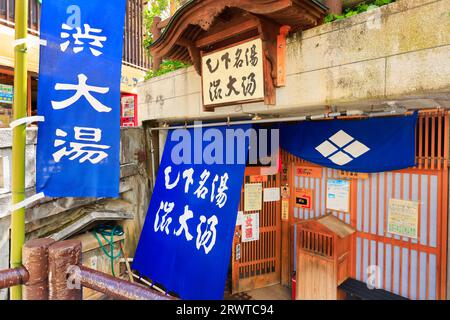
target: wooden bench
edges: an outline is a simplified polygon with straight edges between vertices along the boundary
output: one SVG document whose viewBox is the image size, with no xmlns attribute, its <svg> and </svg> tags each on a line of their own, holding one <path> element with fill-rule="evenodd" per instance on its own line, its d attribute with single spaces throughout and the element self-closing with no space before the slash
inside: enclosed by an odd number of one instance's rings
<svg viewBox="0 0 450 320">
<path fill-rule="evenodd" d="M 382 289 L 368 289 L 367 284 L 352 278 L 349 278 L 341 284 L 341 285 L 337 288 L 346 293 L 347 299 L 352 300 L 408 300 L 407 298 L 400 296 Z"/>
</svg>

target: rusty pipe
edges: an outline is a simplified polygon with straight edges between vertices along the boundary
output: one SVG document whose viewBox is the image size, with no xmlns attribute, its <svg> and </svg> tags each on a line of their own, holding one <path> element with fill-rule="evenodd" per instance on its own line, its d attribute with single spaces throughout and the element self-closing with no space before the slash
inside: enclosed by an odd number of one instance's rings
<svg viewBox="0 0 450 320">
<path fill-rule="evenodd" d="M 105 294 L 111 297 L 122 300 L 176 300 L 176 298 L 160 294 L 160 293 L 137 284 L 133 283 L 117 278 L 111 276 L 83 266 L 70 268 L 71 276 L 74 280 L 78 282 L 83 286 Z"/>
<path fill-rule="evenodd" d="M 0 271 L 0 289 L 4 289 L 19 285 L 24 284 L 28 281 L 29 277 L 29 274 L 25 267 L 18 267 L 20 268 L 10 269 Z"/>
</svg>

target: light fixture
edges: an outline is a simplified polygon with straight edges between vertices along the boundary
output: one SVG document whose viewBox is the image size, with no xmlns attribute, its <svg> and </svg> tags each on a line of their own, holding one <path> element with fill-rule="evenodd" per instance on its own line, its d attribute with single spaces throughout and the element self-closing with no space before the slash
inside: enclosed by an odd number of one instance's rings
<svg viewBox="0 0 450 320">
<path fill-rule="evenodd" d="M 314 115 L 310 116 L 311 121 L 312 120 L 315 120 L 324 119 L 326 115 L 324 114 L 317 114 L 319 115 Z"/>
<path fill-rule="evenodd" d="M 392 114 L 403 114 L 407 112 L 407 108 L 404 107 L 399 105 L 396 101 L 389 101 L 391 102 L 387 102 L 388 107 L 384 110 Z"/>
<path fill-rule="evenodd" d="M 262 120 L 262 116 L 261 118 L 258 114 L 254 114 L 256 115 L 251 119 L 254 121 Z"/>
<path fill-rule="evenodd" d="M 347 116 L 357 116 L 364 115 L 364 112 L 360 110 L 347 110 L 346 113 Z"/>
</svg>

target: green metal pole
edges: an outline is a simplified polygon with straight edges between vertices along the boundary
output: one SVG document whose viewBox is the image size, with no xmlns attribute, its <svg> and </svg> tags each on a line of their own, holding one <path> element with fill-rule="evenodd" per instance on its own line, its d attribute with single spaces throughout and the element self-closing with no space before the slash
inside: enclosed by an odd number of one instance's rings
<svg viewBox="0 0 450 320">
<path fill-rule="evenodd" d="M 26 136 L 26 124 L 13 128 L 12 163 L 12 203 L 15 204 L 25 200 L 25 158 Z M 15 53 L 14 86 L 14 103 L 13 107 L 14 119 L 19 119 L 27 116 L 27 45 L 25 43 L 15 46 Z M 11 245 L 10 262 L 11 268 L 16 268 L 22 266 L 22 249 L 25 239 L 25 209 L 23 208 L 11 213 Z M 27 35 L 28 11 L 28 0 L 15 0 L 15 39 L 25 39 Z M 11 300 L 22 300 L 22 286 L 16 286 L 11 288 L 10 293 Z"/>
</svg>

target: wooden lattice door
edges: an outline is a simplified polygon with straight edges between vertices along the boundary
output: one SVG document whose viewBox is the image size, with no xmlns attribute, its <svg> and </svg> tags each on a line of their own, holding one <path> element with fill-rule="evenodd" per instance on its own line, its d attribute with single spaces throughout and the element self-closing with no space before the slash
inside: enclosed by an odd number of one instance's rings
<svg viewBox="0 0 450 320">
<path fill-rule="evenodd" d="M 236 227 L 233 243 L 232 266 L 232 292 L 237 293 L 265 287 L 280 283 L 281 272 L 280 263 L 281 224 L 280 201 L 262 202 L 262 209 L 259 213 L 259 227 L 260 231 L 259 240 L 250 242 L 242 242 L 241 234 L 242 230 L 240 226 Z M 262 188 L 280 188 L 279 174 L 264 176 L 262 183 Z M 247 168 L 245 176 L 244 185 L 249 183 L 252 181 L 252 176 L 256 171 L 251 168 Z M 241 193 L 241 199 L 239 207 L 239 211 L 244 211 L 244 186 Z M 244 214 L 256 213 L 254 211 L 249 211 Z"/>
</svg>

